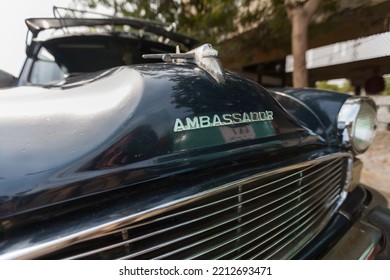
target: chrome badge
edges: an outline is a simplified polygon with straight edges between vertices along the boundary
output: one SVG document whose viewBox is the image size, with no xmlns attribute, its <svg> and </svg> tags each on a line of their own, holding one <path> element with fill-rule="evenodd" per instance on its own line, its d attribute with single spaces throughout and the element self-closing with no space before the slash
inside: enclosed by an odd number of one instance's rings
<svg viewBox="0 0 390 280">
<path fill-rule="evenodd" d="M 188 117 L 184 119 L 176 118 L 174 128 L 174 132 L 178 132 L 198 129 L 212 127 L 216 127 L 228 125 L 247 124 L 255 122 L 272 121 L 273 119 L 273 111 L 265 111 L 261 112 L 256 112 L 223 114 L 221 115 L 215 114 L 212 116 L 202 116 Z"/>
</svg>

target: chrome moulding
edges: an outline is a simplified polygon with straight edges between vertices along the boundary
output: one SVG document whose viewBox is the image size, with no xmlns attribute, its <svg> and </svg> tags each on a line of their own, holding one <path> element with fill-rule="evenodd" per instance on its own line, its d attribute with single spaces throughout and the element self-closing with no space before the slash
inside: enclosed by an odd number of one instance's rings
<svg viewBox="0 0 390 280">
<path fill-rule="evenodd" d="M 51 248 L 44 248 L 44 254 L 27 254 L 38 258 L 71 259 L 290 259 L 309 242 L 325 225 L 345 198 L 349 158 L 347 154 L 338 154 L 320 158 L 295 165 L 254 175 L 186 198 L 160 207 L 138 217 L 129 219 L 127 224 L 123 218 L 116 224 L 112 222 L 107 226 L 87 230 L 89 234 L 82 234 L 76 239 L 72 236 L 73 243 L 65 239 L 50 244 Z M 37 248 L 43 249 L 45 244 L 40 244 Z"/>
</svg>

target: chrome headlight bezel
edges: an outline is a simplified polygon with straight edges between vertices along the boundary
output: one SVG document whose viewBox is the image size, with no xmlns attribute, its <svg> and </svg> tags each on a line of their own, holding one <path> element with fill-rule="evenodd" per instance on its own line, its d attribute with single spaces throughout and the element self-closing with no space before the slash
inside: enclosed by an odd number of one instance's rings
<svg viewBox="0 0 390 280">
<path fill-rule="evenodd" d="M 377 122 L 377 111 L 375 102 L 370 97 L 350 97 L 343 104 L 338 114 L 337 125 L 343 146 L 352 150 L 354 154 L 360 154 L 365 152 L 371 145 L 375 137 Z"/>
</svg>

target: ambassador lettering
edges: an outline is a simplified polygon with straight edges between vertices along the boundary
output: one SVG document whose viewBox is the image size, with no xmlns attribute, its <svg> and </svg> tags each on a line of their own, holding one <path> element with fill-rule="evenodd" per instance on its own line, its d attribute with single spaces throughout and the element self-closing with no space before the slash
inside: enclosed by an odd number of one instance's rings
<svg viewBox="0 0 390 280">
<path fill-rule="evenodd" d="M 174 128 L 174 132 L 178 132 L 182 131 L 221 126 L 256 122 L 269 121 L 273 120 L 273 111 L 266 111 L 262 112 L 236 113 L 229 114 L 225 114 L 219 115 L 215 114 L 212 116 L 204 116 L 188 117 L 182 120 L 182 119 L 177 118 L 175 122 Z"/>
</svg>

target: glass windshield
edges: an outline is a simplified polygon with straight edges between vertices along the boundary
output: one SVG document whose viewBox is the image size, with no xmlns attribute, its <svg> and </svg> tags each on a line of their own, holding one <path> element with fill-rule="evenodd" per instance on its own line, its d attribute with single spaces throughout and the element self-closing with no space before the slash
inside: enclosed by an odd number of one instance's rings
<svg viewBox="0 0 390 280">
<path fill-rule="evenodd" d="M 65 66 L 58 64 L 53 55 L 49 53 L 45 47 L 42 47 L 39 52 L 37 58 L 34 62 L 30 76 L 30 82 L 34 84 L 38 84 L 45 85 L 56 83 L 64 80 L 68 72 Z"/>
<path fill-rule="evenodd" d="M 142 54 L 153 53 L 160 53 L 175 52 L 175 48 L 165 43 L 145 41 L 139 38 L 115 36 L 111 35 L 101 36 L 94 35 L 90 36 L 75 36 L 55 39 L 46 41 L 40 49 L 38 54 L 34 60 L 30 72 L 29 79 L 29 83 L 41 85 L 57 84 L 62 81 L 64 81 L 67 77 L 109 69 L 119 66 L 158 62 L 162 60 L 146 60 L 142 58 Z"/>
</svg>

